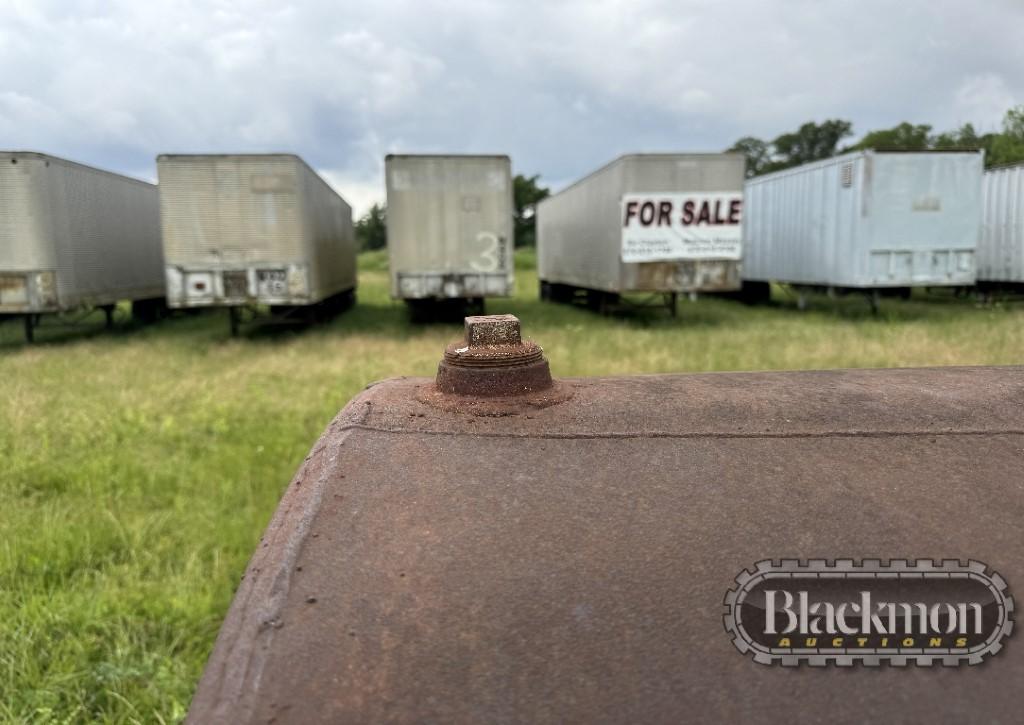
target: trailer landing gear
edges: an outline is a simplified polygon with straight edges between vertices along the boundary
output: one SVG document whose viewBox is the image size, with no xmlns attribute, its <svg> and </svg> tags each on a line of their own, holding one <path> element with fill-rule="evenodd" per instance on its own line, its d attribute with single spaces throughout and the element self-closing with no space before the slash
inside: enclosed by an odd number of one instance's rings
<svg viewBox="0 0 1024 725">
<path fill-rule="evenodd" d="M 112 330 L 114 326 L 114 315 L 115 305 L 104 305 L 99 308 L 104 312 L 105 320 L 105 329 Z"/>
<path fill-rule="evenodd" d="M 873 289 L 868 292 L 868 301 L 872 316 L 878 316 L 880 304 L 880 295 L 879 290 Z"/>
<path fill-rule="evenodd" d="M 771 286 L 770 282 L 760 281 L 743 280 L 738 295 L 739 300 L 744 304 L 752 306 L 771 303 Z"/>
<path fill-rule="evenodd" d="M 131 308 L 131 316 L 135 324 L 144 325 L 153 323 L 165 317 L 168 312 L 165 298 L 152 298 L 148 299 L 133 300 Z"/>
<path fill-rule="evenodd" d="M 238 307 L 232 306 L 228 308 L 230 336 L 233 338 L 238 336 L 241 324 L 241 309 Z"/>
</svg>

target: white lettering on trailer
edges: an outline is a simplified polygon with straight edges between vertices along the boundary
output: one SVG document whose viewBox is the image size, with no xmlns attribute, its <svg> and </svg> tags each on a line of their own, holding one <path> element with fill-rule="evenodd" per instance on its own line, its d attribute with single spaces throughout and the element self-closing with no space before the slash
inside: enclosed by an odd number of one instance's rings
<svg viewBox="0 0 1024 725">
<path fill-rule="evenodd" d="M 500 241 L 498 236 L 492 232 L 482 231 L 477 234 L 476 240 L 482 243 L 481 249 L 478 259 L 470 262 L 470 266 L 476 271 L 481 272 L 492 272 L 504 266 L 500 263 L 505 250 L 500 249 Z"/>
</svg>

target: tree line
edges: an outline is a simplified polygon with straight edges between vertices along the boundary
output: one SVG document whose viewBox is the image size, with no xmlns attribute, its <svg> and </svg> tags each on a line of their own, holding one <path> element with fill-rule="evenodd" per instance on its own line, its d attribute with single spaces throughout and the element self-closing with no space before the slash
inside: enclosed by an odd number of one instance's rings
<svg viewBox="0 0 1024 725">
<path fill-rule="evenodd" d="M 903 122 L 891 128 L 869 131 L 857 143 L 842 146 L 843 141 L 853 135 L 853 124 L 847 120 L 831 119 L 818 123 L 811 121 L 803 124 L 796 130 L 767 141 L 751 136 L 741 138 L 726 151 L 744 153 L 747 159 L 747 176 L 751 177 L 861 149 L 902 150 L 984 149 L 986 167 L 1024 161 L 1024 104 L 1008 110 L 1004 116 L 1000 132 L 978 134 L 973 125 L 967 123 L 954 130 L 934 134 L 932 125 Z M 537 203 L 549 195 L 549 189 L 539 184 L 539 175 L 530 176 L 516 175 L 513 182 L 514 212 L 514 246 L 534 246 L 536 235 L 534 215 Z M 383 249 L 386 245 L 386 205 L 376 204 L 354 225 L 359 250 Z"/>
<path fill-rule="evenodd" d="M 867 132 L 857 143 L 841 146 L 843 140 L 854 135 L 851 121 L 832 118 L 821 123 L 807 122 L 794 131 L 782 134 L 769 142 L 752 136 L 741 138 L 727 151 L 742 152 L 747 157 L 747 176 L 751 177 L 800 165 L 809 162 L 825 159 L 846 152 L 865 149 L 910 151 L 984 149 L 986 167 L 1024 161 L 1024 105 L 1008 109 L 1003 119 L 1001 132 L 978 134 L 973 125 L 968 123 L 950 131 L 934 133 L 932 125 L 903 122 L 891 128 Z"/>
</svg>

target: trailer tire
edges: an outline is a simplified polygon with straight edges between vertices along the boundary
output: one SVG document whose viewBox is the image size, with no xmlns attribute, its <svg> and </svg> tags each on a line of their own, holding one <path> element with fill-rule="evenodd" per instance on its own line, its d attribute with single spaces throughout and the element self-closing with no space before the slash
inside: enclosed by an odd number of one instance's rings
<svg viewBox="0 0 1024 725">
<path fill-rule="evenodd" d="M 134 322 L 142 325 L 154 323 L 167 316 L 168 310 L 165 298 L 149 298 L 151 299 L 132 300 L 131 315 Z"/>
<path fill-rule="evenodd" d="M 554 302 L 566 304 L 572 303 L 575 296 L 575 288 L 571 286 L 557 283 L 549 283 L 549 299 Z"/>
<path fill-rule="evenodd" d="M 353 288 L 342 293 L 339 298 L 338 312 L 344 312 L 354 307 L 357 301 L 357 294 L 355 289 Z"/>
<path fill-rule="evenodd" d="M 405 299 L 405 303 L 408 311 L 410 322 L 414 324 L 421 324 L 429 322 L 433 320 L 433 306 L 430 300 L 416 299 Z"/>
<path fill-rule="evenodd" d="M 771 300 L 771 286 L 769 282 L 744 280 L 741 284 L 741 289 L 739 293 L 739 298 L 744 304 L 751 305 L 768 304 Z"/>
<path fill-rule="evenodd" d="M 586 300 L 588 308 L 603 316 L 609 315 L 613 307 L 618 301 L 618 295 L 601 290 L 587 290 L 587 295 Z"/>
</svg>

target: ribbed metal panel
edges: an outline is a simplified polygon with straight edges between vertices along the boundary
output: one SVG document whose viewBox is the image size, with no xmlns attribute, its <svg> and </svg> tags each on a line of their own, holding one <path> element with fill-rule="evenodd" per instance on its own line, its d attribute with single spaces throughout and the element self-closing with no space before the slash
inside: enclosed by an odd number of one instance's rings
<svg viewBox="0 0 1024 725">
<path fill-rule="evenodd" d="M 387 228 L 391 275 L 391 295 L 397 298 L 508 296 L 513 292 L 513 209 L 511 165 L 508 156 L 453 156 L 391 155 L 386 158 Z"/>
<path fill-rule="evenodd" d="M 538 250 L 538 273 L 543 281 L 613 292 L 648 291 L 692 291 L 733 288 L 738 285 L 737 262 L 729 260 L 698 260 L 678 262 L 623 263 L 621 259 L 622 237 L 621 203 L 623 194 L 653 192 L 665 193 L 739 191 L 743 188 L 745 161 L 741 154 L 635 154 L 622 156 L 541 202 L 537 210 Z"/>
<path fill-rule="evenodd" d="M 300 197 L 307 253 L 310 260 L 309 273 L 313 299 L 321 299 L 341 291 L 354 289 L 357 285 L 356 248 L 351 207 L 324 180 L 305 165 L 301 164 L 299 175 L 301 192 Z"/>
<path fill-rule="evenodd" d="M 44 305 L 29 305 L 24 311 L 48 311 L 163 296 L 164 290 L 156 187 L 151 184 L 43 154 L 26 152 L 0 152 L 0 272 L 55 273 L 57 298 Z"/>
<path fill-rule="evenodd" d="M 350 206 L 297 156 L 286 154 L 261 155 L 162 155 L 157 160 L 163 240 L 169 281 L 199 275 L 211 279 L 211 297 L 201 300 L 186 298 L 183 284 L 174 284 L 170 301 L 175 307 L 196 304 L 230 304 L 253 301 L 277 304 L 310 304 L 355 286 L 355 249 Z M 255 281 L 262 270 L 285 270 L 306 280 L 270 297 Z M 253 280 L 237 298 L 225 293 L 224 283 L 216 282 L 225 274 L 245 273 Z"/>
<path fill-rule="evenodd" d="M 56 250 L 48 231 L 47 216 L 44 204 L 46 198 L 44 157 L 25 154 L 1 153 L 0 158 L 0 270 L 8 272 L 56 269 Z"/>
<path fill-rule="evenodd" d="M 879 153 L 864 150 L 748 180 L 745 189 L 743 226 L 744 240 L 743 279 L 814 285 L 868 288 L 925 285 L 971 285 L 975 280 L 974 257 L 980 226 L 982 153 Z"/>
<path fill-rule="evenodd" d="M 979 282 L 1001 282 L 1024 283 L 1024 164 L 986 171 L 984 175 L 983 186 L 983 225 L 977 253 Z"/>
<path fill-rule="evenodd" d="M 265 262 L 287 263 L 304 257 L 303 232 L 297 190 L 300 162 L 289 156 L 160 156 L 158 163 L 165 258 L 168 265 Z"/>
</svg>

